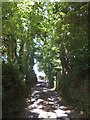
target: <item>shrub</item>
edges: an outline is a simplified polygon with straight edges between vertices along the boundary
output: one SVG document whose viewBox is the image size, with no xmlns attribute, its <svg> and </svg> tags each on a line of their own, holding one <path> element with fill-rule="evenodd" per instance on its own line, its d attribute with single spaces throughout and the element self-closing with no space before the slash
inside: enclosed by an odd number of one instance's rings
<svg viewBox="0 0 90 120">
<path fill-rule="evenodd" d="M 76 71 L 76 74 L 75 71 L 71 71 L 68 75 L 64 76 L 66 75 L 62 75 L 60 81 L 60 89 L 59 89 L 66 99 L 67 101 L 75 107 L 77 107 L 78 110 L 81 110 L 87 113 L 86 114 L 88 113 L 88 80 L 86 78 L 84 79 L 81 78 L 83 77 L 78 74 L 80 73 Z"/>
<path fill-rule="evenodd" d="M 18 115 L 22 109 L 24 101 L 24 84 L 21 79 L 20 76 L 20 74 L 18 68 L 16 66 L 9 63 L 5 64 L 2 64 L 2 116 L 3 118 L 14 117 L 18 116 Z"/>
</svg>

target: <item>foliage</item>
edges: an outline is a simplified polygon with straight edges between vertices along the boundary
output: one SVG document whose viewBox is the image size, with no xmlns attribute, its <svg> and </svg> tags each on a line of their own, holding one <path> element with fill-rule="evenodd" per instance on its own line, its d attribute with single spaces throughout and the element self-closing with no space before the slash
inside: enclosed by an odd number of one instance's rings
<svg viewBox="0 0 90 120">
<path fill-rule="evenodd" d="M 16 117 L 21 111 L 23 107 L 25 94 L 25 90 L 24 81 L 23 83 L 20 77 L 20 73 L 17 67 L 11 64 L 3 64 L 2 67 L 3 74 L 2 75 L 2 99 L 3 102 L 2 103 L 3 109 L 2 107 L 3 113 L 2 117 L 6 118 L 11 117 Z"/>
<path fill-rule="evenodd" d="M 29 91 L 29 87 L 30 88 L 36 83 L 37 79 L 33 69 L 34 63 L 35 65 L 34 60 L 36 59 L 40 71 L 44 70 L 45 73 L 50 83 L 51 87 L 53 87 L 54 81 L 55 79 L 57 82 L 57 75 L 61 68 L 62 70 L 62 74 L 58 76 L 59 81 L 58 86 L 59 84 L 59 91 L 62 91 L 62 93 L 67 92 L 67 97 L 71 99 L 72 101 L 75 100 L 74 104 L 77 106 L 82 107 L 79 109 L 84 109 L 84 105 L 85 107 L 87 103 L 87 97 L 81 97 L 81 95 L 86 93 L 88 91 L 83 89 L 87 89 L 87 82 L 88 70 L 90 73 L 90 67 L 88 64 L 88 60 L 90 56 L 88 48 L 88 36 L 87 32 L 88 24 L 87 18 L 88 14 L 88 4 L 90 3 L 82 2 L 76 3 L 70 2 L 66 3 L 62 2 L 8 2 L 3 2 L 2 5 L 2 33 L 3 43 L 1 47 L 2 47 L 2 58 L 5 63 L 11 63 L 16 66 L 18 67 L 20 74 L 22 80 L 25 80 L 25 85 L 26 91 Z M 76 98 L 79 99 L 78 106 L 76 103 L 77 102 Z"/>
<path fill-rule="evenodd" d="M 90 70 L 88 63 L 88 58 L 90 57 L 88 53 L 89 52 L 88 47 L 88 36 L 87 32 L 88 24 L 87 18 L 88 10 L 88 3 L 60 3 L 62 4 L 55 3 L 54 6 L 55 6 L 53 10 L 54 16 L 56 15 L 57 16 L 55 22 L 56 20 L 56 22 L 55 26 L 56 30 L 54 34 L 54 38 L 55 38 L 57 43 L 61 45 L 62 41 L 64 42 L 66 47 L 65 49 L 67 50 L 65 56 L 66 57 L 67 57 L 69 61 L 68 65 L 70 65 L 69 73 L 65 75 L 62 74 L 59 78 L 60 90 L 64 96 L 65 97 L 72 103 L 80 109 L 78 110 L 88 111 L 88 94 L 87 96 L 88 90 L 88 73 Z"/>
<path fill-rule="evenodd" d="M 22 10 L 21 6 L 24 3 L 20 3 L 14 2 L 16 3 L 9 2 L 11 3 L 5 2 L 3 2 L 2 5 L 2 36 L 3 42 L 1 48 L 2 46 L 2 60 L 5 64 L 2 71 L 3 73 L 3 107 L 3 117 L 17 117 L 20 112 L 22 109 L 24 101 L 24 98 L 28 96 L 30 93 L 31 88 L 35 83 L 37 79 L 35 74 L 33 70 L 34 62 L 34 43 L 33 41 L 34 33 L 30 33 L 32 32 L 25 29 L 27 29 L 27 24 L 29 27 L 29 24 L 31 23 L 27 22 L 27 17 L 29 19 L 30 16 L 28 15 L 31 13 L 27 13 L 26 8 L 28 6 L 25 6 Z M 20 92 L 20 93 L 17 92 L 21 91 Z M 26 21 L 26 24 L 23 23 L 25 23 Z M 23 10 L 24 8 L 24 12 Z M 5 72 L 5 76 L 4 74 Z"/>
<path fill-rule="evenodd" d="M 70 104 L 75 107 L 79 110 L 85 111 L 87 115 L 88 113 L 88 80 L 87 76 L 86 78 L 83 78 L 79 77 L 78 72 L 77 73 L 73 73 L 73 70 L 69 75 L 63 76 L 61 76 L 60 83 L 60 87 L 61 95 L 66 98 L 66 99 L 68 102 Z"/>
</svg>

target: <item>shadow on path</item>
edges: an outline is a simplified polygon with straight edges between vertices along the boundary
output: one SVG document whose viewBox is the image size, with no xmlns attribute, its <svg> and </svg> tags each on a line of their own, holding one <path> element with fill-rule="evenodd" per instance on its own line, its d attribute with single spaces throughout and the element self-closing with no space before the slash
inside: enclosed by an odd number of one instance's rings
<svg viewBox="0 0 90 120">
<path fill-rule="evenodd" d="M 65 106 L 65 105 L 62 100 L 62 99 L 57 93 L 56 91 L 55 93 L 55 90 L 49 88 L 48 84 L 47 82 L 43 80 L 39 80 L 36 85 L 32 88 L 32 93 L 30 98 L 27 98 L 26 103 L 27 105 L 24 112 L 23 117 L 24 118 L 45 118 L 43 119 L 48 118 L 52 118 L 59 119 L 60 117 L 60 120 L 69 120 L 70 118 L 71 113 L 74 111 L 73 109 L 67 106 Z M 73 118 L 77 116 L 73 115 Z"/>
</svg>

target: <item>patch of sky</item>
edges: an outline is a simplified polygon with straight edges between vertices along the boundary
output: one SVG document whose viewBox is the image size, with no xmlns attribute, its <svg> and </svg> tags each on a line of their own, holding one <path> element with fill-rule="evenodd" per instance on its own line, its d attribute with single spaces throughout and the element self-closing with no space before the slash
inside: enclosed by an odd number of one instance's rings
<svg viewBox="0 0 90 120">
<path fill-rule="evenodd" d="M 36 45 L 34 46 L 38 47 L 42 47 L 43 44 L 44 46 L 44 42 L 39 38 L 34 38 L 33 40 Z"/>
<path fill-rule="evenodd" d="M 67 32 L 67 35 L 70 35 L 70 32 Z"/>
</svg>

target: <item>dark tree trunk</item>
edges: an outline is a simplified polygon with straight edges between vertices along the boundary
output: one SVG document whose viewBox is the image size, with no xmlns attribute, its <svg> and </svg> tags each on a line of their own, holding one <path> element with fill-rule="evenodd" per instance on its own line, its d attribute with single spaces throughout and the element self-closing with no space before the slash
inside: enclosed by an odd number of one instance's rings
<svg viewBox="0 0 90 120">
<path fill-rule="evenodd" d="M 60 48 L 60 61 L 61 59 L 62 70 L 63 74 L 66 74 L 66 71 L 68 74 L 69 70 L 69 63 L 68 59 L 66 55 L 66 48 L 64 43 L 62 41 Z"/>
</svg>

